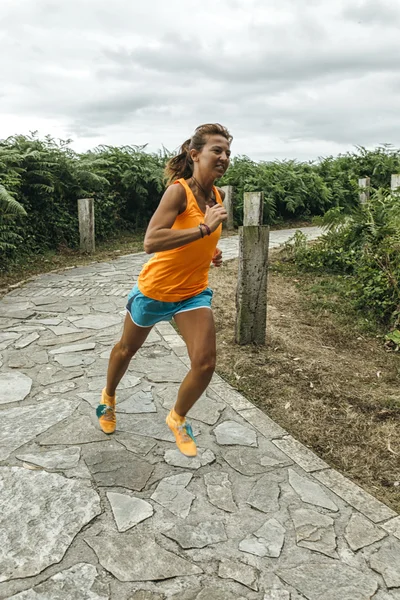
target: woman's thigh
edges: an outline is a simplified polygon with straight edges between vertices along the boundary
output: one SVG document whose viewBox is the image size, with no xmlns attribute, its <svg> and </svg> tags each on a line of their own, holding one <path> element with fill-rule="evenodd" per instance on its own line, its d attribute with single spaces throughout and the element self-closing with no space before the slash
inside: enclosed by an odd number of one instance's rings
<svg viewBox="0 0 400 600">
<path fill-rule="evenodd" d="M 187 346 L 189 356 L 193 365 L 194 362 L 203 364 L 206 363 L 215 364 L 216 350 L 216 341 L 214 317 L 211 309 L 207 308 L 199 308 L 192 310 L 179 313 L 174 316 L 175 321 L 184 340 Z"/>
</svg>

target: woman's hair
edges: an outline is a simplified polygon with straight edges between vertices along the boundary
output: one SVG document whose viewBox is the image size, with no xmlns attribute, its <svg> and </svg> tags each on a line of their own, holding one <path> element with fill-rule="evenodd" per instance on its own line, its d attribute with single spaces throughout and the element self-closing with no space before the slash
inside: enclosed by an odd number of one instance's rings
<svg viewBox="0 0 400 600">
<path fill-rule="evenodd" d="M 165 167 L 165 177 L 168 185 L 181 178 L 187 179 L 191 177 L 193 173 L 193 162 L 190 153 L 190 149 L 195 149 L 200 152 L 206 143 L 209 135 L 220 135 L 224 137 L 231 143 L 232 137 L 227 129 L 219 123 L 214 124 L 204 124 L 197 127 L 192 137 L 185 141 L 180 148 L 179 153 L 168 161 Z"/>
</svg>

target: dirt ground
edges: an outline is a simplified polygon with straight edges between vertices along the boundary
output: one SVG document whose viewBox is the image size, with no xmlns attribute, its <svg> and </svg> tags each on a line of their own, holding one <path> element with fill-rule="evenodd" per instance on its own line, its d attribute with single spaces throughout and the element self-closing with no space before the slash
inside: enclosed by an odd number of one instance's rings
<svg viewBox="0 0 400 600">
<path fill-rule="evenodd" d="M 399 354 L 385 350 L 381 339 L 358 332 L 355 328 L 339 321 L 333 312 L 322 307 L 318 310 L 312 308 L 306 293 L 302 291 L 301 277 L 270 272 L 268 282 L 267 343 L 264 347 L 238 346 L 234 341 L 237 261 L 231 261 L 219 269 L 212 269 L 210 273 L 210 285 L 214 290 L 213 304 L 217 330 L 218 358 L 217 372 L 301 442 L 312 449 L 330 465 L 400 513 L 400 358 Z"/>
</svg>

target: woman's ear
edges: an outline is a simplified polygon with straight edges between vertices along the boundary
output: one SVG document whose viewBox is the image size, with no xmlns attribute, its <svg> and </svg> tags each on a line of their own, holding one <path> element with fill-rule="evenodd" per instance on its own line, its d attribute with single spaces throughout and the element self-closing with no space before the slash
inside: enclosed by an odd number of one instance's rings
<svg viewBox="0 0 400 600">
<path fill-rule="evenodd" d="M 198 160 L 198 152 L 197 150 L 192 148 L 189 152 L 189 154 L 193 162 L 197 162 Z"/>
</svg>

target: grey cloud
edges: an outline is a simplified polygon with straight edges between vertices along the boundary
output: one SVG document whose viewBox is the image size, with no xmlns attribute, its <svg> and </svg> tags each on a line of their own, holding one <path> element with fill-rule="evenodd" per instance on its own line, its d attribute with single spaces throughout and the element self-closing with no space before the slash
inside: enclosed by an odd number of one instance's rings
<svg viewBox="0 0 400 600">
<path fill-rule="evenodd" d="M 392 26 L 396 27 L 400 22 L 400 7 L 394 2 L 390 2 L 383 0 L 361 0 L 355 3 L 347 5 L 343 12 L 344 17 L 351 19 L 360 24 L 375 25 Z"/>
<path fill-rule="evenodd" d="M 1 125 L 3 134 L 21 132 L 22 123 L 28 123 L 30 130 L 45 126 L 44 133 L 62 130 L 82 147 L 97 143 L 138 144 L 149 142 L 149 149 L 177 147 L 200 122 L 220 121 L 227 125 L 234 135 L 233 151 L 257 158 L 276 156 L 315 156 L 330 149 L 335 152 L 357 144 L 375 144 L 385 140 L 400 145 L 400 125 L 397 109 L 400 102 L 400 37 L 393 24 L 399 11 L 396 3 L 352 0 L 242 0 L 204 0 L 192 7 L 186 0 L 153 0 L 152 4 L 127 0 L 72 0 L 62 3 L 51 0 L 0 0 L 0 27 L 3 32 L 0 55 L 0 115 L 5 115 Z"/>
</svg>

